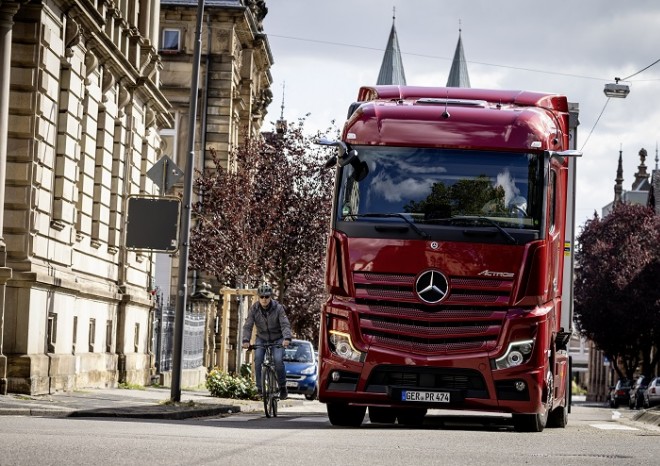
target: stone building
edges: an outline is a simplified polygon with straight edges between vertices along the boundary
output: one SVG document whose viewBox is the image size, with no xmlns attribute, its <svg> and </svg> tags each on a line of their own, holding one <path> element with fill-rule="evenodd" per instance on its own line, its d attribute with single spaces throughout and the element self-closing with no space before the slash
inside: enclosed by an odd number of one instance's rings
<svg viewBox="0 0 660 466">
<path fill-rule="evenodd" d="M 141 194 L 158 194 L 145 172 L 160 157 L 160 128 L 172 126 L 168 102 L 159 87 L 161 65 L 158 49 L 160 0 L 16 1 L 0 0 L 0 185 L 1 230 L 0 299 L 0 386 L 3 392 L 38 394 L 78 388 L 115 386 L 119 382 L 146 384 L 151 374 L 150 335 L 153 301 L 150 292 L 153 261 L 149 256 L 124 249 L 127 196 Z"/>
<path fill-rule="evenodd" d="M 199 69 L 198 113 L 195 142 L 195 170 L 214 170 L 213 154 L 219 157 L 225 167 L 232 167 L 231 152 L 247 138 L 260 135 L 268 106 L 272 100 L 272 76 L 270 72 L 273 60 L 267 37 L 263 30 L 262 21 L 268 12 L 264 0 L 206 0 L 205 4 L 201 40 L 201 57 Z M 180 167 L 185 169 L 186 164 L 191 84 L 198 0 L 161 0 L 160 20 L 161 90 L 172 105 L 173 127 L 162 130 L 163 150 Z M 184 370 L 184 386 L 203 382 L 206 368 L 218 367 L 231 372 L 237 371 L 241 361 L 240 342 L 241 312 L 251 294 L 237 283 L 234 288 L 221 290 L 211 277 L 205 277 L 201 272 L 193 271 L 188 279 L 192 284 L 191 295 L 196 296 L 210 286 L 213 293 L 207 293 L 207 302 L 195 298 L 194 308 L 206 315 L 207 342 L 203 366 L 199 367 L 196 374 L 194 370 Z M 155 282 L 163 293 L 163 302 L 168 303 L 175 294 L 178 280 L 178 258 L 158 253 L 156 261 L 159 272 Z M 164 384 L 168 385 L 168 374 L 160 378 Z"/>
</svg>

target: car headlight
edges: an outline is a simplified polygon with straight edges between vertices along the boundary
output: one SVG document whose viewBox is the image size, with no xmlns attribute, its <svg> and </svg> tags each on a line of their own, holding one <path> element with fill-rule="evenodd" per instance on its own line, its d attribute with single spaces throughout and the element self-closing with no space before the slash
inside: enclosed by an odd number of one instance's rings
<svg viewBox="0 0 660 466">
<path fill-rule="evenodd" d="M 312 366 L 310 366 L 300 371 L 301 374 L 306 375 L 311 375 L 315 373 L 316 371 L 316 367 Z"/>
<path fill-rule="evenodd" d="M 329 334 L 330 348 L 333 353 L 343 358 L 353 361 L 360 362 L 364 362 L 366 354 L 356 349 L 353 345 L 349 334 L 330 329 Z"/>
<path fill-rule="evenodd" d="M 530 358 L 534 347 L 534 339 L 528 340 L 518 341 L 510 343 L 504 355 L 497 359 L 493 360 L 494 369 L 505 369 L 517 366 L 527 362 Z"/>
</svg>

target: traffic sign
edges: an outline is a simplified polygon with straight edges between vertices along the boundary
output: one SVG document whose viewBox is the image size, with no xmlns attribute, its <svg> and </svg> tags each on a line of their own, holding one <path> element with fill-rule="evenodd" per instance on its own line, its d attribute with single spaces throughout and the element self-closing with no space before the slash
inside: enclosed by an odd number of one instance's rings
<svg viewBox="0 0 660 466">
<path fill-rule="evenodd" d="M 128 200 L 127 217 L 126 248 L 132 250 L 143 250 L 173 252 L 178 249 L 178 239 L 180 208 L 180 199 L 172 197 L 129 196 Z"/>
</svg>

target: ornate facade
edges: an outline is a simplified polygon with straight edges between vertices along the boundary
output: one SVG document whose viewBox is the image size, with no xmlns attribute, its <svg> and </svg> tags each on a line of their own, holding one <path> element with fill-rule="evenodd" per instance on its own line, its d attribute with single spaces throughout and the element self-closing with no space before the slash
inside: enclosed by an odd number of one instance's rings
<svg viewBox="0 0 660 466">
<path fill-rule="evenodd" d="M 272 100 L 272 77 L 270 71 L 273 59 L 267 37 L 263 31 L 262 21 L 267 13 L 266 2 L 262 0 L 206 0 L 201 37 L 201 57 L 199 71 L 198 96 L 199 100 L 194 152 L 196 170 L 214 170 L 213 153 L 231 170 L 233 162 L 230 158 L 231 151 L 244 142 L 246 137 L 254 137 L 260 134 L 268 106 Z M 173 159 L 178 166 L 185 169 L 189 126 L 189 116 L 198 0 L 162 0 L 160 26 L 161 33 L 159 51 L 162 60 L 161 89 L 172 106 L 173 127 L 162 131 L 164 152 Z M 197 296 L 211 285 L 215 292 L 206 307 L 196 299 L 198 312 L 204 312 L 206 317 L 206 342 L 204 366 L 197 371 L 185 370 L 183 376 L 185 385 L 193 386 L 204 381 L 205 369 L 218 366 L 231 372 L 238 371 L 241 363 L 240 334 L 242 305 L 237 302 L 245 301 L 250 293 L 243 289 L 221 290 L 213 280 L 195 272 L 188 278 L 192 283 L 191 296 Z M 178 280 L 177 259 L 160 253 L 156 259 L 158 272 L 156 283 L 163 292 L 163 302 L 170 302 L 175 294 Z M 168 374 L 163 374 L 160 379 L 164 385 L 169 385 Z"/>
<path fill-rule="evenodd" d="M 0 183 L 5 189 L 0 204 L 4 209 L 2 235 L 6 258 L 0 269 L 2 330 L 0 334 L 0 381 L 3 392 L 38 394 L 77 388 L 114 386 L 120 381 L 146 385 L 151 375 L 150 332 L 153 304 L 151 294 L 152 258 L 124 249 L 127 196 L 157 193 L 146 172 L 160 156 L 161 138 L 158 130 L 172 125 L 168 102 L 159 89 L 161 63 L 158 50 L 160 0 L 14 1 L 0 0 L 0 67 L 2 86 L 0 90 Z"/>
</svg>

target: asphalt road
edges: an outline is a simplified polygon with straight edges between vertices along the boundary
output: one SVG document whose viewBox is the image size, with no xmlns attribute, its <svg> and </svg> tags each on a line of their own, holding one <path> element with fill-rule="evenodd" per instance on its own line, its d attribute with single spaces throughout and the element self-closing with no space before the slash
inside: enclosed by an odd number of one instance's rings
<svg viewBox="0 0 660 466">
<path fill-rule="evenodd" d="M 402 426 L 370 424 L 367 417 L 361 429 L 337 428 L 329 425 L 323 404 L 301 400 L 281 409 L 279 417 L 267 419 L 259 411 L 184 420 L 143 420 L 116 418 L 61 418 L 30 416 L 0 416 L 0 465 L 125 465 L 157 464 L 180 465 L 334 465 L 463 465 L 478 466 L 538 464 L 577 465 L 623 465 L 656 464 L 660 453 L 660 427 L 632 421 L 633 411 L 610 409 L 604 406 L 579 405 L 573 407 L 566 429 L 546 429 L 541 433 L 518 433 L 513 431 L 506 416 L 448 411 L 431 411 L 421 428 L 411 428 Z"/>
</svg>

